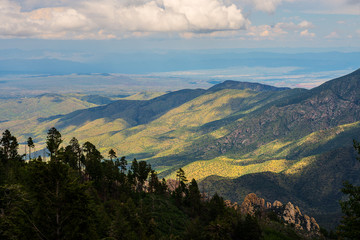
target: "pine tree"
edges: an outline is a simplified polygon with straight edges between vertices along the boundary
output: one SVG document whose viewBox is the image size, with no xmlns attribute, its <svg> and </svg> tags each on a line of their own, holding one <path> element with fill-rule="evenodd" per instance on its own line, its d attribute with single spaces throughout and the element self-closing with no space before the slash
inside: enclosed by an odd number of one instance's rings
<svg viewBox="0 0 360 240">
<path fill-rule="evenodd" d="M 187 198 L 188 205 L 190 206 L 192 210 L 192 214 L 195 215 L 199 213 L 200 212 L 201 202 L 201 195 L 199 190 L 198 185 L 195 179 L 192 179 L 192 180 L 189 185 L 189 190 Z"/>
<path fill-rule="evenodd" d="M 176 176 L 179 181 L 179 182 L 183 182 L 186 183 L 188 181 L 185 175 L 185 173 L 183 169 L 182 168 L 178 168 L 180 169 L 176 172 Z"/>
<path fill-rule="evenodd" d="M 31 160 L 31 149 L 35 147 L 34 143 L 31 137 L 30 136 L 27 140 L 27 145 L 29 149 L 29 160 Z"/>
<path fill-rule="evenodd" d="M 112 149 L 110 149 L 108 153 L 109 157 L 111 161 L 115 158 L 117 157 L 116 154 L 116 152 Z"/>
<path fill-rule="evenodd" d="M 159 181 L 157 174 L 155 170 L 151 170 L 149 180 L 149 192 L 157 192 L 155 193 L 161 192 L 161 183 Z"/>
<path fill-rule="evenodd" d="M 144 182 L 146 181 L 151 170 L 151 165 L 146 163 L 145 161 L 140 161 L 138 165 L 139 166 L 138 171 L 138 190 L 142 191 L 143 189 Z"/>
<path fill-rule="evenodd" d="M 0 141 L 1 147 L 1 151 L 3 155 L 4 161 L 6 162 L 10 160 L 18 160 L 20 156 L 19 157 L 18 150 L 19 145 L 16 138 L 17 137 L 12 136 L 9 130 L 5 130 L 2 137 Z"/>
<path fill-rule="evenodd" d="M 101 154 L 92 143 L 86 141 L 83 145 L 83 150 L 85 154 L 85 162 L 86 172 L 90 178 L 90 180 L 94 180 L 97 187 L 100 187 L 100 183 L 102 176 L 102 170 L 101 161 L 103 158 Z"/>
<path fill-rule="evenodd" d="M 54 127 L 52 127 L 52 128 L 48 130 L 47 137 L 46 146 L 47 144 L 47 149 L 49 150 L 50 154 L 50 160 L 54 161 L 58 161 L 57 157 L 59 148 L 62 141 L 60 132 Z"/>
<path fill-rule="evenodd" d="M 16 137 L 12 136 L 9 130 L 5 130 L 1 139 L 0 140 L 0 158 L 1 166 L 0 170 L 2 170 L 0 173 L 2 176 L 0 177 L 0 181 L 13 181 L 17 178 L 19 174 L 19 170 L 23 162 L 22 155 L 21 157 L 18 153 L 18 149 L 19 145 L 17 141 Z"/>
<path fill-rule="evenodd" d="M 31 161 L 26 168 L 26 178 L 24 182 L 25 186 L 31 197 L 32 207 L 29 209 L 32 225 L 41 236 L 40 239 L 97 239 L 94 229 L 94 213 L 90 206 L 90 198 L 87 192 L 88 185 L 80 183 L 76 172 L 68 166 L 60 161 L 41 162 L 37 161 Z"/>
<path fill-rule="evenodd" d="M 119 164 L 120 170 L 122 173 L 126 173 L 125 172 L 127 169 L 127 161 L 124 155 L 123 157 L 121 157 Z"/>
</svg>

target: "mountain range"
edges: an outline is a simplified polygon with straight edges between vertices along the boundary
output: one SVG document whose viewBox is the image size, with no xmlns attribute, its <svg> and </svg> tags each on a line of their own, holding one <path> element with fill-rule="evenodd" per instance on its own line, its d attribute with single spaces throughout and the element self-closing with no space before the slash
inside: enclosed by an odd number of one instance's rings
<svg viewBox="0 0 360 240">
<path fill-rule="evenodd" d="M 13 119 L 0 123 L 0 129 L 8 129 L 22 141 L 31 135 L 39 147 L 43 147 L 47 129 L 54 126 L 62 133 L 66 143 L 74 136 L 81 141 L 89 141 L 95 144 L 105 156 L 112 147 L 119 155 L 149 161 L 162 177 L 173 178 L 177 169 L 182 166 L 188 178 L 199 179 L 205 191 L 218 192 L 231 201 L 241 201 L 248 193 L 253 192 L 270 201 L 279 200 L 285 202 L 290 200 L 303 209 L 305 213 L 314 216 L 321 225 L 331 228 L 338 222 L 340 214 L 339 200 L 343 197 L 340 191 L 343 181 L 348 180 L 356 184 L 360 183 L 359 165 L 352 147 L 352 139 L 359 139 L 360 129 L 360 69 L 347 75 L 327 82 L 311 90 L 280 88 L 257 83 L 239 82 L 229 80 L 215 85 L 208 89 L 186 89 L 167 93 L 148 100 L 113 100 L 91 97 L 81 98 L 89 102 L 96 100 L 96 106 L 89 108 L 79 107 L 72 112 L 61 112 L 40 117 Z M 58 106 L 43 106 L 50 108 L 58 108 Z"/>
</svg>

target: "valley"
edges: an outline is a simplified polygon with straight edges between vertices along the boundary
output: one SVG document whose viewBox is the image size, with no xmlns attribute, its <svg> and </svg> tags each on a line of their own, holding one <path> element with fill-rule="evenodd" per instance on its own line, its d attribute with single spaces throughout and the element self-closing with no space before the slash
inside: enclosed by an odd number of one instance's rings
<svg viewBox="0 0 360 240">
<path fill-rule="evenodd" d="M 274 87 L 262 84 L 232 81 L 228 80 L 207 89 L 185 89 L 166 93 L 140 94 L 124 98 L 112 98 L 77 95 L 44 95 L 39 97 L 36 103 L 34 99 L 24 99 L 19 102 L 1 102 L 3 109 L 13 106 L 13 113 L 7 111 L 2 114 L 3 120 L 0 124 L 0 130 L 9 129 L 23 143 L 30 135 L 34 140 L 37 150 L 44 148 L 46 132 L 50 127 L 56 127 L 63 135 L 65 145 L 74 136 L 82 143 L 89 141 L 98 147 L 101 153 L 106 156 L 110 149 L 114 149 L 119 155 L 146 161 L 157 170 L 161 177 L 174 178 L 177 170 L 182 167 L 189 179 L 195 178 L 212 193 L 217 192 L 233 201 L 242 201 L 246 194 L 253 192 L 269 200 L 292 201 L 309 214 L 315 216 L 321 225 L 331 228 L 336 225 L 340 215 L 340 207 L 338 202 L 342 197 L 340 190 L 343 180 L 348 180 L 355 184 L 360 183 L 359 166 L 352 149 L 352 140 L 360 137 L 360 69 L 345 76 L 331 80 L 313 89 L 296 89 Z"/>
</svg>

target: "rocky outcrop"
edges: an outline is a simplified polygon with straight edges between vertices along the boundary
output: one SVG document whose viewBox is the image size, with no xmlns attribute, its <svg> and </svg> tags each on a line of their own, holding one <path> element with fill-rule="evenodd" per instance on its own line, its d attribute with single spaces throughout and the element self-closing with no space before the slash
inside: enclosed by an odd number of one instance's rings
<svg viewBox="0 0 360 240">
<path fill-rule="evenodd" d="M 316 223 L 315 219 L 305 214 L 303 215 L 298 207 L 299 206 L 295 206 L 290 202 L 289 202 L 285 205 L 284 205 L 277 207 L 270 208 L 270 210 L 274 212 L 285 222 L 292 225 L 297 229 L 302 230 L 317 232 L 321 230 L 320 229 L 319 225 Z"/>
<path fill-rule="evenodd" d="M 249 214 L 253 216 L 257 213 L 262 212 L 266 209 L 265 204 L 265 200 L 262 198 L 257 197 L 257 195 L 253 193 L 249 193 L 245 198 L 242 204 L 241 205 L 240 210 L 242 214 Z"/>
<path fill-rule="evenodd" d="M 224 202 L 226 206 L 226 207 L 233 208 L 236 210 L 240 209 L 239 208 L 239 206 L 237 202 L 232 203 L 230 200 L 225 200 Z"/>
<path fill-rule="evenodd" d="M 259 197 L 255 193 L 250 193 L 245 197 L 244 202 L 240 205 L 240 210 L 242 214 L 249 214 L 253 216 L 265 216 L 267 213 L 272 212 L 276 214 L 280 220 L 290 225 L 294 226 L 296 230 L 306 232 L 313 235 L 320 235 L 320 228 L 315 219 L 305 214 L 302 214 L 298 206 L 294 206 L 290 201 L 285 205 L 279 201 L 276 201 L 272 204 Z"/>
</svg>

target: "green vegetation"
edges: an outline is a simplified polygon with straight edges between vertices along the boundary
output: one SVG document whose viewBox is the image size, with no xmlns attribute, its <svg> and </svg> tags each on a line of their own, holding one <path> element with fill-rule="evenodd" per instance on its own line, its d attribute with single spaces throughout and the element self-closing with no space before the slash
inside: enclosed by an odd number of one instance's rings
<svg viewBox="0 0 360 240">
<path fill-rule="evenodd" d="M 46 162 L 40 157 L 26 161 L 18 153 L 18 144 L 16 139 L 7 129 L 3 134 L 0 144 L 0 239 L 7 239 L 162 239 L 275 239 L 274 237 L 286 237 L 286 239 L 302 239 L 293 229 L 265 216 L 253 217 L 249 215 L 244 216 L 237 210 L 227 207 L 222 197 L 216 194 L 211 198 L 201 194 L 195 178 L 188 183 L 184 171 L 179 169 L 174 189 L 170 190 L 165 179 L 160 181 L 157 174 L 147 162 L 134 159 L 129 168 L 125 157 L 117 158 L 114 149 L 108 152 L 112 160 L 106 160 L 91 142 L 85 142 L 81 147 L 76 138 L 72 138 L 66 147 L 59 146 L 63 140 L 57 129 L 52 128 L 48 131 L 46 144 L 50 155 L 50 160 Z"/>
<path fill-rule="evenodd" d="M 348 199 L 340 202 L 342 210 L 344 215 L 342 219 L 341 224 L 338 229 L 341 235 L 349 239 L 360 239 L 360 186 L 355 186 L 349 182 L 345 182 L 343 187 L 342 192 L 347 195 Z M 360 143 L 354 140 L 354 147 L 360 156 Z M 356 158 L 360 161 L 360 157 Z"/>
<path fill-rule="evenodd" d="M 97 106 L 98 105 L 78 98 L 75 96 L 70 95 L 50 94 L 44 94 L 36 97 L 25 98 L 15 99 L 0 99 L 0 122 L 3 121 L 20 120 L 32 118 L 45 117 L 62 114 L 66 114 L 72 112 L 76 110 Z"/>
<path fill-rule="evenodd" d="M 241 201 L 245 193 L 256 192 L 266 199 L 275 200 L 292 201 L 329 228 L 334 226 L 339 218 L 340 210 L 338 203 L 342 196 L 339 190 L 349 174 L 356 185 L 360 180 L 353 172 L 355 166 L 349 144 L 360 135 L 360 87 L 360 70 L 351 74 L 328 82 L 319 87 L 310 90 L 277 88 L 264 85 L 226 81 L 207 90 L 199 89 L 174 91 L 148 100 L 117 100 L 105 105 L 76 111 L 65 115 L 40 118 L 19 119 L 0 123 L 0 129 L 9 129 L 17 136 L 20 143 L 20 152 L 26 152 L 33 155 L 35 150 L 26 143 L 30 135 L 38 151 L 46 148 L 46 130 L 54 126 L 62 132 L 64 143 L 68 142 L 74 137 L 81 142 L 90 142 L 96 146 L 100 154 L 107 157 L 110 151 L 119 152 L 129 157 L 147 161 L 159 174 L 160 178 L 176 178 L 176 171 L 180 168 L 186 172 L 189 179 L 195 178 L 202 183 L 212 182 L 223 196 L 234 201 Z M 100 103 L 110 100 L 94 96 L 73 96 L 79 99 Z"/>
</svg>

